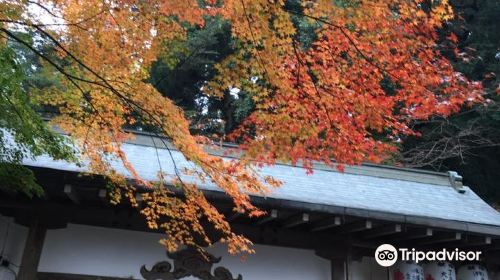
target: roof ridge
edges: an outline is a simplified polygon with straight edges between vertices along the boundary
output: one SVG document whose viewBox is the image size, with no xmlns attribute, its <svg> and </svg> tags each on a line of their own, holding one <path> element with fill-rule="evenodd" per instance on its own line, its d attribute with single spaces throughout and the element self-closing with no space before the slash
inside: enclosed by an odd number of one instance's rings
<svg viewBox="0 0 500 280">
<path fill-rule="evenodd" d="M 335 167 L 336 163 L 329 165 L 321 162 L 315 161 L 312 167 L 312 171 L 323 171 L 359 175 L 384 178 L 415 182 L 425 183 L 451 187 L 455 187 L 455 181 L 450 174 L 454 171 L 440 172 L 411 168 L 394 166 L 364 162 L 359 165 L 344 165 L 344 171 L 340 171 Z M 178 151 L 178 149 L 170 142 L 168 137 L 149 132 L 130 129 L 124 129 L 135 136 L 131 139 L 124 142 L 141 146 L 163 149 L 167 149 Z M 206 145 L 205 150 L 212 155 L 228 158 L 238 159 L 241 156 L 237 154 L 238 145 L 231 143 L 222 143 L 218 146 L 214 145 L 210 146 Z M 298 168 L 305 168 L 299 162 L 296 164 L 282 162 L 278 162 L 274 165 L 283 166 L 288 166 Z M 61 134 L 65 134 L 60 128 L 53 127 L 54 130 Z M 226 153 L 230 150 L 236 151 L 234 153 Z"/>
<path fill-rule="evenodd" d="M 337 162 L 330 165 L 320 162 L 314 161 L 312 168 L 313 171 L 322 171 L 361 175 L 394 179 L 417 182 L 427 183 L 452 187 L 452 182 L 450 178 L 449 172 L 439 172 L 410 168 L 392 166 L 379 164 L 367 163 L 363 163 L 359 165 L 344 165 L 343 173 L 336 168 Z M 149 132 L 135 131 L 128 131 L 134 134 L 134 138 L 125 142 L 136 145 L 164 149 L 166 148 L 177 151 L 179 150 L 169 142 L 167 137 L 160 137 Z M 237 144 L 228 144 L 224 143 L 219 146 L 206 146 L 205 149 L 209 154 L 222 157 L 238 159 L 242 153 L 237 151 Z M 287 166 L 299 168 L 304 168 L 299 161 L 297 164 L 282 162 L 278 162 L 274 165 Z"/>
</svg>

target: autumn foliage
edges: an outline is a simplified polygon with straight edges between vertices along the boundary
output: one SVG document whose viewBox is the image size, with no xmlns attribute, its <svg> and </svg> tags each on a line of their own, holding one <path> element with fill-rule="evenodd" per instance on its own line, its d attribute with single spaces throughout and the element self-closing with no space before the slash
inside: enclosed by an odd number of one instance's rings
<svg viewBox="0 0 500 280">
<path fill-rule="evenodd" d="M 221 233 L 231 252 L 251 251 L 250 242 L 242 236 L 234 234 L 224 218 L 194 185 L 186 184 L 179 178 L 167 182 L 165 174 L 159 174 L 158 182 L 145 182 L 134 170 L 120 146 L 133 136 L 123 128 L 138 123 L 154 127 L 158 133 L 167 136 L 175 147 L 188 159 L 197 165 L 198 169 L 182 171 L 194 174 L 203 180 L 211 180 L 234 200 L 235 210 L 253 215 L 263 214 L 250 202 L 249 194 L 266 193 L 279 184 L 271 178 L 261 178 L 257 171 L 259 163 L 271 164 L 277 161 L 299 162 L 308 167 L 315 161 L 357 164 L 365 160 L 379 162 L 390 156 L 401 136 L 415 133 L 409 128 L 412 121 L 455 112 L 465 103 L 480 101 L 481 87 L 455 71 L 447 60 L 441 55 L 436 30 L 453 15 L 447 1 L 372 0 L 368 1 L 302 1 L 298 7 L 288 5 L 285 1 L 259 0 L 230 0 L 218 1 L 172 0 L 51 0 L 0 0 L 0 32 L 3 45 L 7 40 L 28 46 L 12 29 L 24 28 L 36 31 L 56 45 L 59 61 L 38 53 L 64 84 L 33 96 L 41 103 L 57 107 L 59 114 L 52 122 L 68 132 L 77 142 L 84 158 L 91 160 L 91 172 L 106 175 L 113 179 L 121 193 L 134 202 L 134 187 L 128 186 L 124 177 L 110 167 L 110 156 L 120 159 L 138 183 L 152 190 L 144 196 L 143 212 L 151 228 L 159 228 L 168 233 L 164 243 L 169 250 L 175 250 L 179 244 L 195 245 L 194 235 L 206 237 L 202 220 L 207 220 Z M 232 35 L 237 41 L 237 50 L 217 66 L 218 76 L 203 87 L 207 95 L 220 96 L 232 86 L 251 94 L 257 108 L 232 135 L 246 152 L 240 161 L 226 162 L 205 152 L 201 144 L 208 144 L 207 140 L 190 134 L 188 121 L 173 101 L 165 98 L 148 81 L 150 68 L 168 41 L 184 39 L 187 25 L 202 28 L 206 17 L 221 17 L 231 23 Z M 291 17 L 300 17 L 316 25 L 314 43 L 305 47 L 297 37 L 297 28 Z M 184 190 L 184 199 L 176 196 L 164 185 L 173 185 Z M 39 13 L 58 19 L 49 25 Z"/>
</svg>

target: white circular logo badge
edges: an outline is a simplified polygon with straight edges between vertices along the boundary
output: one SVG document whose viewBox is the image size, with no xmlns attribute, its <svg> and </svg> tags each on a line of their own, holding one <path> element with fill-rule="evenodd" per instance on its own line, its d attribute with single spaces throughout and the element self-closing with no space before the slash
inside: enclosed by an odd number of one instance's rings
<svg viewBox="0 0 500 280">
<path fill-rule="evenodd" d="M 389 244 L 382 244 L 377 248 L 375 252 L 375 256 L 376 262 L 380 265 L 384 267 L 389 267 L 393 265 L 397 262 L 398 257 L 398 253 L 396 248 L 393 246 Z"/>
</svg>

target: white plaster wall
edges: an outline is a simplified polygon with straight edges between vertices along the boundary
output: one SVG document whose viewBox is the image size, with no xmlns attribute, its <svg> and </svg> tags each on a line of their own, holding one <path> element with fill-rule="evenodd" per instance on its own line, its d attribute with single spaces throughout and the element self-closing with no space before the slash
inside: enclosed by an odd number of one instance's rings
<svg viewBox="0 0 500 280">
<path fill-rule="evenodd" d="M 26 227 L 16 224 L 12 218 L 0 215 L 0 253 L 1 257 L 11 262 L 10 268 L 14 270 L 17 274 L 21 261 L 23 252 L 26 239 L 27 238 L 28 230 Z"/>
<path fill-rule="evenodd" d="M 69 224 L 66 229 L 48 230 L 38 270 L 42 272 L 52 272 L 135 278 L 140 279 L 139 269 L 144 264 L 149 268 L 158 261 L 162 261 L 167 259 L 164 249 L 157 241 L 163 236 L 159 234 Z M 238 256 L 228 256 L 224 246 L 217 246 L 209 251 L 217 257 L 222 256 L 222 261 L 218 264 L 227 267 L 236 276 L 241 273 L 244 280 L 274 280 L 278 279 L 297 280 L 330 280 L 330 264 L 327 260 L 317 257 L 313 251 L 269 246 L 255 245 L 256 254 L 249 256 L 243 263 Z"/>
<path fill-rule="evenodd" d="M 364 257 L 359 261 L 352 261 L 349 268 L 349 275 L 348 279 L 357 280 L 384 280 L 388 279 L 388 274 L 387 269 L 381 266 L 376 263 L 375 258 L 369 257 Z"/>
</svg>

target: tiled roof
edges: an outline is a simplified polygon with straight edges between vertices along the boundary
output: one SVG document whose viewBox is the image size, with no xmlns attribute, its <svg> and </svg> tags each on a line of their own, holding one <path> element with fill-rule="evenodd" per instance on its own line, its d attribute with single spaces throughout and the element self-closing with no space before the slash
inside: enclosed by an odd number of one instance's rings
<svg viewBox="0 0 500 280">
<path fill-rule="evenodd" d="M 500 235 L 500 213 L 488 205 L 469 188 L 464 186 L 465 193 L 459 192 L 452 187 L 447 174 L 407 169 L 402 169 L 380 166 L 365 166 L 347 167 L 343 174 L 334 168 L 318 165 L 314 167 L 313 174 L 306 174 L 305 168 L 283 164 L 277 164 L 261 169 L 262 175 L 270 175 L 283 182 L 282 187 L 274 191 L 265 198 L 298 203 L 305 208 L 325 210 L 336 208 L 346 212 L 361 211 L 369 216 L 373 213 L 379 213 L 381 217 L 388 216 L 414 223 L 426 223 L 431 219 L 455 223 L 465 230 L 471 227 L 484 225 L 489 227 L 488 232 Z M 186 167 L 193 167 L 192 163 L 188 162 L 179 151 L 171 148 L 171 156 L 165 147 L 154 147 L 139 138 L 133 143 L 125 143 L 123 148 L 129 160 L 143 179 L 156 180 L 159 171 L 174 175 L 174 160 L 179 169 Z M 25 165 L 77 172 L 85 171 L 85 167 L 81 167 L 61 161 L 56 161 L 46 156 L 42 156 L 32 160 L 26 160 Z M 198 183 L 200 188 L 209 191 L 221 191 L 212 183 L 199 183 L 194 177 L 185 176 L 182 180 Z M 128 173 L 119 162 L 113 166 L 124 174 Z"/>
</svg>

